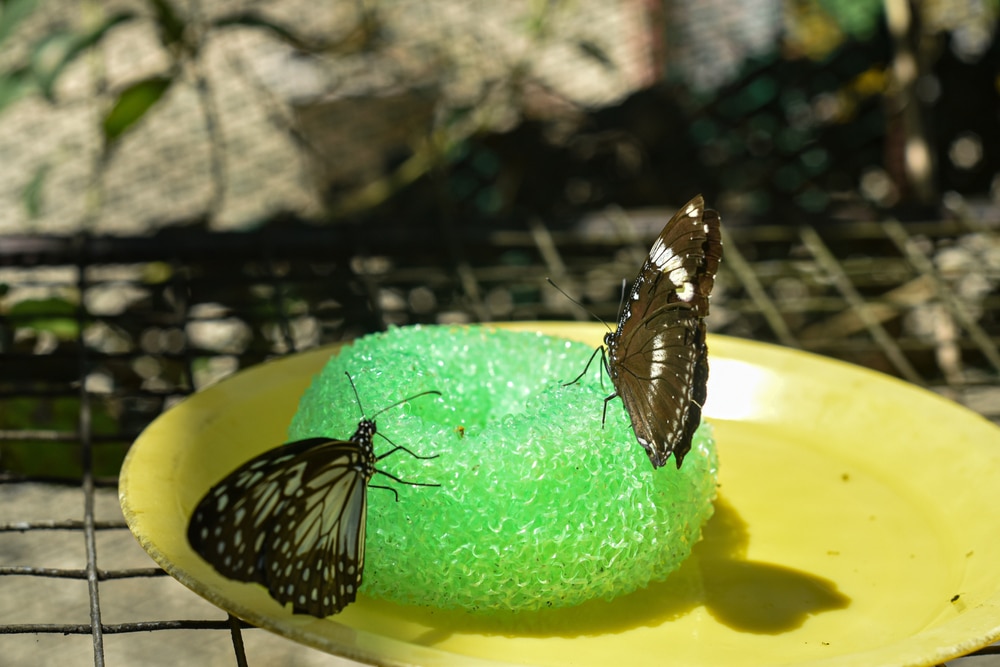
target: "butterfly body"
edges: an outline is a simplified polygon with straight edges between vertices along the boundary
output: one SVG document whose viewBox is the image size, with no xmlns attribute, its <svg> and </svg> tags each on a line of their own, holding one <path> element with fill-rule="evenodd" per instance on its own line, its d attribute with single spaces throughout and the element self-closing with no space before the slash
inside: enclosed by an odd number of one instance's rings
<svg viewBox="0 0 1000 667">
<path fill-rule="evenodd" d="M 621 396 L 638 442 L 643 446 L 654 468 L 662 467 L 673 454 L 678 469 L 691 446 L 691 439 L 700 422 L 701 410 L 707 395 L 708 368 L 705 319 L 709 309 L 709 297 L 722 255 L 720 220 L 718 213 L 704 207 L 702 196 L 693 199 L 670 220 L 654 243 L 625 300 L 617 329 L 605 336 L 606 356 L 603 362 L 616 390 L 606 401 Z"/>
<path fill-rule="evenodd" d="M 372 441 L 377 432 L 375 420 L 364 418 L 348 441 L 321 437 L 296 441 L 268 450 L 236 468 L 208 491 L 193 510 L 188 528 L 188 541 L 192 548 L 222 575 L 234 580 L 262 584 L 281 605 L 291 603 L 293 612 L 324 618 L 336 613 L 355 600 L 364 570 L 368 487 L 373 475 L 380 474 L 401 483 L 417 486 L 438 486 L 402 480 L 376 467 L 378 461 L 400 450 L 420 459 L 436 458 L 419 456 L 399 445 L 377 456 Z"/>
</svg>

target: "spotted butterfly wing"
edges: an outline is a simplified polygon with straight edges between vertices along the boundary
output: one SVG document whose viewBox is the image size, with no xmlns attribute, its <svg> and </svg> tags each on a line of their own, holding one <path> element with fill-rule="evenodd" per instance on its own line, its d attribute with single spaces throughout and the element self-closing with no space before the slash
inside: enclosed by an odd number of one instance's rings
<svg viewBox="0 0 1000 667">
<path fill-rule="evenodd" d="M 243 464 L 208 491 L 193 512 L 187 535 L 192 548 L 221 574 L 234 580 L 261 583 L 280 604 L 292 603 L 293 612 L 325 617 L 336 613 L 355 600 L 364 567 L 367 484 L 376 471 L 372 439 L 376 431 L 374 421 L 362 420 L 350 441 L 316 438 L 296 441 L 268 451 Z"/>
<path fill-rule="evenodd" d="M 607 369 L 617 392 L 606 400 L 621 396 L 637 438 L 655 468 L 663 466 L 672 454 L 679 469 L 691 445 L 691 439 L 700 422 L 702 407 L 706 398 L 708 371 L 705 318 L 709 311 L 709 298 L 722 255 L 720 216 L 716 211 L 706 208 L 699 194 L 673 216 L 654 243 L 627 296 L 617 330 L 606 335 Z"/>
</svg>

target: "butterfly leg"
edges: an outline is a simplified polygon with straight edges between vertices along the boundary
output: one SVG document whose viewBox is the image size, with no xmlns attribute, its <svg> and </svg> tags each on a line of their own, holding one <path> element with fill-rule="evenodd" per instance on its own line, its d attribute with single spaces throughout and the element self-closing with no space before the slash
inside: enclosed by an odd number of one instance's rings
<svg viewBox="0 0 1000 667">
<path fill-rule="evenodd" d="M 394 494 L 395 502 L 399 502 L 398 493 L 394 488 L 387 486 L 369 484 L 367 488 L 375 488 L 387 490 Z"/>
<path fill-rule="evenodd" d="M 394 445 L 394 447 L 388 451 L 380 455 L 376 459 L 377 462 L 393 454 L 398 451 L 404 451 L 412 457 L 416 459 L 425 460 L 430 460 L 440 456 L 436 454 L 427 456 L 418 455 L 407 448 L 403 446 L 398 446 L 386 437 L 382 436 L 385 439 L 390 443 Z"/>
<path fill-rule="evenodd" d="M 619 396 L 620 395 L 616 392 L 604 398 L 604 406 L 602 414 L 602 428 L 604 427 L 606 419 L 607 406 L 610 401 Z"/>
<path fill-rule="evenodd" d="M 399 483 L 412 486 L 433 487 L 440 487 L 440 484 L 413 482 L 399 478 L 387 472 L 379 470 L 375 470 L 376 474 L 381 474 Z M 380 488 L 389 490 L 393 492 L 398 503 L 398 492 L 391 487 L 369 484 L 369 488 Z"/>
<path fill-rule="evenodd" d="M 570 386 L 579 382 L 589 369 L 589 367 L 598 353 L 599 351 L 601 354 L 603 367 L 610 374 L 608 367 L 604 346 L 599 346 L 594 351 L 588 361 L 583 371 L 573 380 L 562 385 L 563 386 Z M 603 387 L 603 373 L 600 378 L 601 382 L 601 386 Z"/>
</svg>

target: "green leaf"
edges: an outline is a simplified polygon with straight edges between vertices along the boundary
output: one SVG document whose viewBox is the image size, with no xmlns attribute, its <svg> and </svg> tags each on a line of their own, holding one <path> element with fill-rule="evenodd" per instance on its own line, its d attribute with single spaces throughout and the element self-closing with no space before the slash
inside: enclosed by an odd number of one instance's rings
<svg viewBox="0 0 1000 667">
<path fill-rule="evenodd" d="M 172 5 L 166 0 L 149 0 L 149 3 L 153 8 L 162 43 L 169 48 L 182 43 L 186 24 L 182 18 L 176 13 Z"/>
<path fill-rule="evenodd" d="M 40 216 L 42 207 L 42 193 L 45 180 L 50 170 L 51 166 L 46 164 L 39 167 L 32 178 L 22 191 L 22 199 L 29 218 L 37 218 Z"/>
<path fill-rule="evenodd" d="M 27 68 L 23 68 L 0 75 L 0 112 L 10 105 L 29 94 L 35 89 L 36 85 Z"/>
<path fill-rule="evenodd" d="M 47 331 L 52 333 L 62 340 L 74 340 L 78 335 L 79 329 L 76 317 L 76 305 L 60 298 L 53 297 L 42 299 L 31 299 L 18 302 L 11 306 L 7 313 L 6 319 L 16 327 L 22 327 L 39 331 Z"/>
<path fill-rule="evenodd" d="M 79 479 L 83 472 L 80 444 L 72 441 L 19 440 L 15 438 L 0 442 L 0 470 L 18 475 L 37 477 L 67 479 Z M 15 432 L 19 430 L 49 430 L 75 434 L 79 429 L 80 399 L 76 397 L 17 397 L 0 399 L 0 430 Z M 92 470 L 97 477 L 111 477 L 117 474 L 128 447 L 128 442 L 98 440 L 94 444 L 92 455 Z M 121 432 L 118 418 L 112 415 L 111 408 L 103 401 L 92 397 L 90 405 L 91 433 L 95 435 L 113 435 Z"/>
<path fill-rule="evenodd" d="M 885 4 L 881 0 L 820 0 L 820 6 L 831 16 L 842 30 L 855 39 L 862 40 L 869 39 L 877 30 L 884 13 Z"/>
<path fill-rule="evenodd" d="M 82 478 L 83 468 L 79 444 L 60 442 L 30 441 L 12 440 L 0 443 L 0 470 L 9 474 L 36 478 L 62 480 L 70 481 Z M 98 478 L 111 478 L 118 475 L 129 446 L 127 442 L 100 442 L 95 444 L 92 451 L 91 470 L 93 475 Z"/>
<path fill-rule="evenodd" d="M 38 3 L 37 0 L 7 0 L 0 3 L 0 45 L 13 32 L 18 24 L 35 10 Z"/>
<path fill-rule="evenodd" d="M 58 31 L 47 35 L 34 44 L 30 58 L 32 72 L 43 91 L 49 89 L 57 74 L 62 68 L 67 59 L 69 51 L 72 47 L 74 40 L 73 34 L 65 31 Z"/>
<path fill-rule="evenodd" d="M 103 125 L 105 139 L 108 144 L 112 143 L 133 125 L 141 119 L 152 106 L 156 104 L 170 86 L 174 79 L 165 77 L 154 77 L 134 84 L 123 90 L 105 119 Z"/>
<path fill-rule="evenodd" d="M 37 43 L 31 57 L 33 73 L 45 97 L 51 101 L 53 97 L 53 88 L 58 77 L 66 67 L 80 55 L 100 41 L 109 30 L 122 23 L 133 19 L 134 15 L 127 12 L 121 12 L 110 16 L 87 31 L 78 33 L 66 32 L 53 33 Z"/>
</svg>

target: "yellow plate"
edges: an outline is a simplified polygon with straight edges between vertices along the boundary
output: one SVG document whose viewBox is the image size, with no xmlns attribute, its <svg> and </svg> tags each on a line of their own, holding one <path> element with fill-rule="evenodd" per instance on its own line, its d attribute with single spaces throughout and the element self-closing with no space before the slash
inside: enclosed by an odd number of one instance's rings
<svg viewBox="0 0 1000 667">
<path fill-rule="evenodd" d="M 993 486 L 1000 477 L 1000 430 L 979 416 L 933 394 L 873 372 L 799 352 L 727 337 L 711 337 L 711 378 L 705 414 L 714 426 L 721 459 L 720 500 L 694 555 L 668 581 L 611 601 L 528 615 L 513 623 L 397 605 L 363 598 L 330 621 L 292 615 L 275 603 L 261 586 L 228 581 L 195 555 L 186 542 L 186 524 L 194 504 L 213 483 L 251 455 L 282 442 L 302 391 L 332 352 L 324 348 L 256 367 L 193 396 L 155 421 L 134 443 L 121 474 L 120 499 L 131 530 L 154 559 L 190 589 L 249 622 L 326 651 L 378 664 L 465 665 L 812 665 L 819 666 L 934 665 L 996 641 L 1000 633 L 1000 506 Z M 538 330 L 598 344 L 605 329 L 597 325 L 526 323 L 511 328 Z"/>
</svg>

